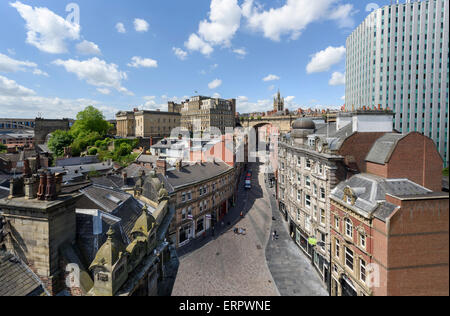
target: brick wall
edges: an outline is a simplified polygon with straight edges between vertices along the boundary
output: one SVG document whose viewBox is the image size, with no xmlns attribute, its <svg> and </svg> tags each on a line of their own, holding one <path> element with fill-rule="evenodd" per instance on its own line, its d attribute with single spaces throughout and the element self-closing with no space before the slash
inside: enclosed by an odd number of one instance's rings
<svg viewBox="0 0 450 316">
<path fill-rule="evenodd" d="M 442 191 L 442 177 L 443 161 L 433 141 L 429 138 L 414 131 L 399 141 L 392 154 L 389 161 L 385 165 L 367 162 L 367 172 L 387 178 L 406 178 L 431 190 L 439 192 Z"/>
<path fill-rule="evenodd" d="M 384 135 L 386 133 L 363 133 L 357 132 L 351 136 L 346 139 L 343 143 L 339 151 L 339 154 L 345 157 L 348 156 L 353 156 L 356 164 L 360 172 L 366 172 L 366 167 L 365 160 L 369 152 L 376 140 Z"/>
<path fill-rule="evenodd" d="M 388 262 L 389 271 L 388 276 L 388 284 L 387 295 L 449 295 L 449 221 L 449 199 L 402 201 L 388 196 L 387 200 L 402 207 L 390 217 L 389 224 Z"/>
</svg>

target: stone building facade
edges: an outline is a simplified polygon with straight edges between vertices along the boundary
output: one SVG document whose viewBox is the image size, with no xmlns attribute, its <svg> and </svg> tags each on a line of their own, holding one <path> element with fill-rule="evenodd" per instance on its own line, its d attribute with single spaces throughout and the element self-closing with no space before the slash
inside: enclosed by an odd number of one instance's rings
<svg viewBox="0 0 450 316">
<path fill-rule="evenodd" d="M 136 111 L 122 112 L 116 113 L 117 136 L 126 138 L 131 137 L 148 138 L 152 137 L 161 138 L 170 136 L 173 129 L 180 126 L 180 121 L 181 117 L 179 113 L 156 111 L 142 111 L 134 110 Z"/>
<path fill-rule="evenodd" d="M 278 177 L 277 196 L 280 210 L 289 224 L 291 236 L 299 246 L 311 259 L 313 264 L 325 284 L 329 286 L 330 248 L 330 193 L 339 183 L 354 174 L 364 171 L 365 166 L 362 162 L 377 139 L 389 132 L 392 132 L 392 113 L 384 111 L 380 112 L 343 113 L 334 123 L 317 123 L 310 118 L 300 118 L 293 123 L 291 132 L 282 136 L 279 143 L 278 156 Z M 375 121 L 375 125 L 368 129 L 361 121 Z"/>
<path fill-rule="evenodd" d="M 154 199 L 141 204 L 127 193 L 92 185 L 88 181 L 69 185 L 62 185 L 62 175 L 49 172 L 40 172 L 39 176 L 27 173 L 24 177 L 12 179 L 9 198 L 0 199 L 0 220 L 2 224 L 0 249 L 16 255 L 35 273 L 49 295 L 84 296 L 149 296 L 158 294 L 160 281 L 164 279 L 164 265 L 170 259 L 169 244 L 166 240 L 169 226 L 174 214 L 168 208 L 168 193 L 157 180 L 153 185 L 153 190 L 157 192 Z"/>
<path fill-rule="evenodd" d="M 329 201 L 328 197 L 331 191 L 345 176 L 342 162 L 343 158 L 338 155 L 320 153 L 312 143 L 308 143 L 308 135 L 315 133 L 315 123 L 309 119 L 299 119 L 293 123 L 293 130 L 290 136 L 292 140 L 285 139 L 279 143 L 278 180 L 277 194 L 280 210 L 284 215 L 289 224 L 290 233 L 302 250 L 310 257 L 322 279 L 326 284 L 329 273 L 328 267 L 329 263 Z M 312 237 L 324 243 L 323 247 L 314 247 L 307 241 Z"/>
<path fill-rule="evenodd" d="M 195 127 L 196 120 L 199 120 L 199 124 L 198 128 L 202 131 L 206 131 L 211 127 L 217 127 L 223 135 L 227 127 L 235 128 L 235 122 L 236 111 L 236 99 L 231 99 L 227 100 L 218 98 L 213 98 L 201 96 L 195 96 L 186 101 L 181 104 L 181 126 L 192 132 Z"/>
<path fill-rule="evenodd" d="M 73 121 L 68 119 L 48 119 L 36 118 L 34 122 L 34 143 L 36 148 L 36 145 L 45 144 L 47 139 L 48 134 L 57 130 L 69 130 Z"/>
<path fill-rule="evenodd" d="M 227 214 L 229 208 L 234 204 L 235 192 L 235 168 L 232 167 L 221 161 L 191 164 L 185 164 L 180 161 L 175 168 L 168 168 L 167 164 L 165 160 L 158 160 L 156 169 L 157 174 L 155 176 L 162 182 L 169 193 L 170 198 L 169 203 L 169 208 L 175 210 L 175 215 L 170 227 L 169 235 L 171 240 L 178 248 L 188 244 L 193 239 L 199 237 L 214 226 L 217 223 Z M 154 181 L 152 177 L 147 177 L 143 186 L 142 195 L 146 198 L 152 198 L 154 193 L 149 188 L 150 183 Z"/>
</svg>

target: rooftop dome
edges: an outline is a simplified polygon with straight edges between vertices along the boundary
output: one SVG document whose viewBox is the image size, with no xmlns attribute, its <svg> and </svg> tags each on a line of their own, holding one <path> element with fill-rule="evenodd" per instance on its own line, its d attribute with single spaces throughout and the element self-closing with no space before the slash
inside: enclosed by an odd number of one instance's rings
<svg viewBox="0 0 450 316">
<path fill-rule="evenodd" d="M 303 129 L 308 129 L 313 130 L 315 129 L 315 125 L 314 121 L 308 118 L 299 118 L 292 124 L 292 128 L 296 130 Z"/>
</svg>

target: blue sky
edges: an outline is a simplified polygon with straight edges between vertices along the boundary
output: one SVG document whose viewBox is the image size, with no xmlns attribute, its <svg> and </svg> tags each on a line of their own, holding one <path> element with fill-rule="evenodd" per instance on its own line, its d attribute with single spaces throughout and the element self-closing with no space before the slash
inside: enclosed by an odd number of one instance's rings
<svg viewBox="0 0 450 316">
<path fill-rule="evenodd" d="M 337 106 L 343 105 L 345 64 L 345 40 L 351 32 L 367 15 L 366 7 L 375 1 L 317 0 L 189 0 L 136 0 L 132 1 L 114 0 L 79 0 L 66 13 L 66 6 L 72 2 L 63 0 L 37 1 L 0 1 L 0 117 L 33 117 L 39 114 L 49 118 L 72 117 L 87 105 L 92 104 L 104 111 L 106 118 L 113 118 L 116 111 L 137 108 L 167 110 L 167 100 L 179 101 L 197 93 L 238 99 L 238 112 L 270 110 L 273 96 L 278 88 L 287 99 L 289 108 Z M 376 2 L 380 6 L 390 3 L 384 0 Z"/>
</svg>

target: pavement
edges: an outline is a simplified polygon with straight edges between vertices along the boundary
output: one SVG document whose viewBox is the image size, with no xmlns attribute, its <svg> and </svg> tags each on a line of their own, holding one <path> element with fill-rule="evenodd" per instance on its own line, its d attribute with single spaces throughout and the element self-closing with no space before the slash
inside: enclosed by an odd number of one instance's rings
<svg viewBox="0 0 450 316">
<path fill-rule="evenodd" d="M 311 260 L 302 252 L 289 235 L 287 223 L 282 218 L 281 214 L 278 210 L 274 189 L 270 189 L 267 183 L 266 188 L 271 197 L 271 203 L 272 215 L 274 219 L 272 225 L 272 230 L 277 232 L 278 238 L 274 240 L 271 238 L 267 245 L 266 252 L 267 263 L 279 291 L 282 296 L 329 296 L 328 292 L 311 263 Z"/>
</svg>

